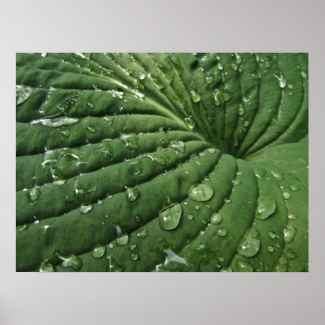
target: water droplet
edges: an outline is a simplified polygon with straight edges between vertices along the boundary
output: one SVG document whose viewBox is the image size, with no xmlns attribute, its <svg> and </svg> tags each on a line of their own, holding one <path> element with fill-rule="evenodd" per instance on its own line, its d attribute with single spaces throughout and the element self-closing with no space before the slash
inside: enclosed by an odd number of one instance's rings
<svg viewBox="0 0 325 325">
<path fill-rule="evenodd" d="M 214 148 L 210 148 L 209 147 L 208 152 L 212 154 L 215 153 L 215 149 Z"/>
<path fill-rule="evenodd" d="M 66 179 L 63 175 L 59 169 L 52 166 L 50 166 L 50 170 L 52 179 L 52 184 L 55 185 L 62 185 L 66 183 Z"/>
<path fill-rule="evenodd" d="M 226 267 L 222 269 L 221 268 L 220 272 L 232 272 L 232 268 L 230 267 Z"/>
<path fill-rule="evenodd" d="M 185 123 L 186 124 L 188 128 L 192 130 L 195 126 L 196 123 L 194 118 L 191 116 L 189 116 L 184 119 Z"/>
<path fill-rule="evenodd" d="M 293 220 L 296 221 L 298 219 L 296 215 L 294 214 L 289 214 L 288 217 L 289 220 Z"/>
<path fill-rule="evenodd" d="M 240 272 L 253 272 L 254 270 L 253 266 L 248 262 L 244 260 L 240 259 L 237 259 L 236 262 L 236 267 L 239 273 Z"/>
<path fill-rule="evenodd" d="M 228 204 L 229 203 L 232 201 L 228 198 L 227 198 L 223 200 L 225 201 L 224 202 Z"/>
<path fill-rule="evenodd" d="M 159 165 L 164 166 L 166 165 L 166 158 L 163 156 L 155 156 L 151 154 L 150 155 L 148 154 L 144 154 L 140 157 L 145 158 L 149 158 L 155 163 Z"/>
<path fill-rule="evenodd" d="M 214 213 L 211 217 L 210 219 L 211 223 L 215 225 L 219 225 L 223 220 L 223 215 L 220 213 Z"/>
<path fill-rule="evenodd" d="M 217 66 L 219 70 L 223 70 L 223 64 L 222 64 L 219 62 Z"/>
<path fill-rule="evenodd" d="M 97 203 L 99 205 L 103 205 L 103 201 L 102 200 L 98 200 Z"/>
<path fill-rule="evenodd" d="M 125 192 L 126 193 L 126 197 L 127 201 L 132 202 L 133 202 L 139 198 L 140 194 L 139 190 L 136 188 L 127 188 Z"/>
<path fill-rule="evenodd" d="M 225 258 L 224 260 L 224 257 L 221 256 L 217 259 L 221 262 L 224 262 Z"/>
<path fill-rule="evenodd" d="M 195 205 L 194 207 L 197 211 L 198 209 L 199 211 L 200 207 L 199 205 Z"/>
<path fill-rule="evenodd" d="M 145 78 L 145 73 L 141 72 L 138 73 L 138 77 L 140 80 L 144 80 Z"/>
<path fill-rule="evenodd" d="M 82 204 L 80 208 L 79 209 L 80 212 L 84 214 L 85 214 L 92 210 L 93 206 L 93 205 L 89 203 L 90 204 Z"/>
<path fill-rule="evenodd" d="M 246 234 L 244 239 L 243 240 L 240 244 L 237 250 L 239 254 L 245 257 L 251 257 L 255 256 L 258 252 L 260 248 L 260 235 L 257 229 L 253 228 L 251 228 Z"/>
<path fill-rule="evenodd" d="M 295 192 L 296 191 L 300 190 L 298 189 L 300 188 L 296 185 L 290 185 L 290 189 Z"/>
<path fill-rule="evenodd" d="M 100 142 L 99 151 L 101 153 L 108 157 L 113 157 L 114 153 L 114 150 L 111 144 L 110 145 L 111 139 L 105 139 Z"/>
<path fill-rule="evenodd" d="M 221 237 L 223 237 L 227 235 L 227 233 L 226 229 L 222 228 L 221 228 L 217 230 L 217 235 Z"/>
<path fill-rule="evenodd" d="M 19 231 L 21 232 L 28 229 L 29 227 L 29 225 L 28 224 L 24 224 L 20 230 Z"/>
<path fill-rule="evenodd" d="M 194 216 L 192 215 L 187 215 L 187 220 L 191 221 L 192 219 L 193 221 Z"/>
<path fill-rule="evenodd" d="M 109 271 L 112 272 L 122 272 L 124 268 L 124 267 L 116 263 L 116 262 L 111 256 L 107 256 L 107 257 L 109 260 Z"/>
<path fill-rule="evenodd" d="M 201 222 L 204 226 L 205 225 L 209 222 L 207 220 L 203 219 L 202 218 Z"/>
<path fill-rule="evenodd" d="M 288 88 L 291 89 L 293 88 L 293 85 L 292 84 L 288 84 Z"/>
<path fill-rule="evenodd" d="M 248 127 L 250 123 L 249 122 L 247 119 L 246 121 L 244 121 L 243 125 L 246 127 Z"/>
<path fill-rule="evenodd" d="M 68 138 L 70 134 L 70 130 L 64 130 L 66 131 L 61 131 L 61 135 L 62 134 L 64 138 Z"/>
<path fill-rule="evenodd" d="M 130 253 L 132 254 L 130 255 L 132 260 L 134 261 L 138 260 L 138 254 L 134 253 Z"/>
<path fill-rule="evenodd" d="M 276 171 L 271 171 L 272 175 L 276 178 L 276 180 L 281 181 L 285 180 L 284 179 L 281 173 L 280 173 Z"/>
<path fill-rule="evenodd" d="M 30 202 L 34 202 L 40 197 L 41 193 L 39 189 L 39 186 L 35 185 L 34 187 L 27 192 L 28 197 Z"/>
<path fill-rule="evenodd" d="M 202 166 L 202 164 L 198 161 L 194 162 L 197 164 L 195 165 Z"/>
<path fill-rule="evenodd" d="M 276 238 L 276 234 L 272 231 L 271 232 L 270 230 L 269 235 L 272 239 L 275 239 Z"/>
<path fill-rule="evenodd" d="M 132 88 L 134 89 L 132 90 L 135 95 L 142 100 L 145 98 L 145 95 L 139 91 L 138 87 L 134 87 L 136 88 Z"/>
<path fill-rule="evenodd" d="M 238 67 L 236 64 L 231 64 L 231 68 L 235 71 L 239 68 Z"/>
<path fill-rule="evenodd" d="M 267 248 L 269 252 L 273 253 L 274 251 L 274 247 L 272 246 L 268 246 L 268 248 Z"/>
<path fill-rule="evenodd" d="M 263 194 L 258 197 L 258 204 L 256 214 L 256 218 L 264 220 L 265 219 L 272 215 L 275 212 L 276 208 L 276 203 L 274 199 L 270 196 L 265 194 Z"/>
<path fill-rule="evenodd" d="M 191 97 L 194 103 L 195 103 L 199 102 L 201 98 L 200 95 L 193 90 L 191 92 Z"/>
<path fill-rule="evenodd" d="M 290 199 L 291 196 L 289 192 L 288 191 L 284 191 L 283 193 L 283 197 L 285 200 Z"/>
<path fill-rule="evenodd" d="M 77 124 L 75 123 L 79 122 L 79 118 L 69 118 L 65 116 L 64 117 L 60 117 L 51 119 L 45 118 L 40 119 L 31 121 L 30 124 L 30 125 L 34 125 L 34 124 L 38 125 L 42 125 L 47 126 L 52 128 L 56 128 L 61 126 Z"/>
<path fill-rule="evenodd" d="M 140 216 L 136 216 L 135 219 L 138 223 L 139 222 L 141 221 L 141 217 Z"/>
<path fill-rule="evenodd" d="M 24 102 L 30 97 L 34 90 L 33 88 L 27 86 L 21 85 L 16 85 L 16 105 L 19 105 Z"/>
<path fill-rule="evenodd" d="M 82 260 L 78 257 L 74 255 L 73 254 L 67 257 L 63 257 L 58 254 L 55 255 L 60 258 L 63 261 L 61 265 L 64 267 L 70 267 L 74 269 L 75 271 L 79 271 L 82 268 L 83 264 Z"/>
<path fill-rule="evenodd" d="M 112 243 L 111 243 L 107 246 L 111 249 L 115 248 L 114 247 L 114 244 Z"/>
<path fill-rule="evenodd" d="M 166 230 L 170 230 L 175 229 L 178 225 L 180 221 L 182 213 L 182 207 L 181 205 L 177 203 L 166 207 L 159 212 L 159 224 L 162 229 Z"/>
<path fill-rule="evenodd" d="M 183 172 L 187 175 L 189 175 L 191 173 L 188 171 Z"/>
<path fill-rule="evenodd" d="M 132 252 L 137 246 L 136 244 L 131 244 L 129 248 Z"/>
<path fill-rule="evenodd" d="M 178 155 L 178 152 L 183 153 L 185 153 L 185 146 L 183 141 L 170 141 L 169 148 L 171 148 L 175 150 Z"/>
<path fill-rule="evenodd" d="M 130 133 L 132 134 L 121 134 L 121 138 L 124 143 L 126 147 L 132 150 L 135 150 L 139 148 L 140 147 L 138 143 L 138 136 L 136 134 Z"/>
<path fill-rule="evenodd" d="M 238 114 L 239 116 L 243 116 L 245 113 L 246 112 L 244 106 L 241 104 L 240 103 L 238 110 Z"/>
<path fill-rule="evenodd" d="M 54 266 L 50 263 L 48 259 L 47 259 L 41 263 L 39 270 L 39 272 L 55 272 Z"/>
<path fill-rule="evenodd" d="M 189 198 L 195 201 L 206 201 L 210 200 L 214 193 L 214 191 L 212 187 L 210 185 L 206 184 L 197 184 L 190 187 L 188 194 Z"/>
<path fill-rule="evenodd" d="M 147 237 L 149 233 L 148 233 L 147 229 L 142 229 L 141 231 L 137 233 L 137 237 L 141 239 L 143 239 Z"/>
<path fill-rule="evenodd" d="M 101 246 L 97 246 L 93 248 L 92 253 L 91 253 L 93 257 L 98 258 L 100 258 L 105 255 L 106 249 L 105 245 Z"/>
<path fill-rule="evenodd" d="M 277 75 L 274 75 L 278 81 L 279 87 L 281 88 L 285 88 L 286 84 L 286 77 L 285 79 L 284 75 L 281 74 L 279 78 Z"/>
<path fill-rule="evenodd" d="M 209 85 L 210 84 L 215 81 L 214 75 L 209 72 L 208 72 L 206 77 L 206 81 Z"/>
<path fill-rule="evenodd" d="M 284 233 L 284 240 L 286 244 L 293 242 L 295 236 L 297 232 L 296 228 L 294 227 L 290 224 L 289 223 L 283 231 Z"/>
<path fill-rule="evenodd" d="M 150 77 L 156 87 L 160 90 L 165 88 L 165 86 L 160 77 L 159 76 L 154 74 L 150 74 Z"/>
<path fill-rule="evenodd" d="M 87 131 L 91 133 L 96 133 L 97 131 L 98 130 L 94 127 L 87 127 Z"/>
<path fill-rule="evenodd" d="M 302 71 L 301 70 L 301 74 L 302 78 L 306 79 L 308 76 L 306 72 Z"/>
</svg>

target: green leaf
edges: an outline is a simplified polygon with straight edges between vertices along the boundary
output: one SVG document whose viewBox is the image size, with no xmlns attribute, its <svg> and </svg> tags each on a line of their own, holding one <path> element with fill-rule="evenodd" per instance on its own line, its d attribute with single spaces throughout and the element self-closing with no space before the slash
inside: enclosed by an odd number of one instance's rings
<svg viewBox="0 0 325 325">
<path fill-rule="evenodd" d="M 308 54 L 225 54 L 162 54 L 124 53 L 104 54 L 72 53 L 24 54 L 17 54 L 16 82 L 17 152 L 16 163 L 16 271 L 64 272 L 196 271 L 228 272 L 267 271 L 308 271 Z"/>
</svg>

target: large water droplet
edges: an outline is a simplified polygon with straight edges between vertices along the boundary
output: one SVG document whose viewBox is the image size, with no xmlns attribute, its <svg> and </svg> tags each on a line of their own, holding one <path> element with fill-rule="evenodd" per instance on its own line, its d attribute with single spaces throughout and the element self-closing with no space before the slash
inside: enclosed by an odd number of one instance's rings
<svg viewBox="0 0 325 325">
<path fill-rule="evenodd" d="M 92 210 L 93 206 L 91 203 L 86 203 L 88 204 L 82 204 L 79 209 L 80 212 L 84 214 L 85 214 Z"/>
<path fill-rule="evenodd" d="M 182 213 L 182 206 L 178 203 L 165 207 L 163 210 L 162 209 L 159 213 L 159 224 L 162 229 L 166 230 L 170 230 L 175 229 L 178 225 L 180 221 Z"/>
<path fill-rule="evenodd" d="M 49 259 L 47 259 L 41 263 L 39 270 L 39 272 L 55 272 L 54 266 L 47 260 Z"/>
<path fill-rule="evenodd" d="M 191 116 L 189 116 L 184 119 L 185 123 L 186 124 L 188 128 L 192 130 L 195 126 L 196 123 L 194 118 Z"/>
<path fill-rule="evenodd" d="M 39 186 L 35 186 L 27 192 L 28 196 L 30 202 L 34 202 L 40 197 L 41 193 L 39 189 Z"/>
<path fill-rule="evenodd" d="M 106 246 L 104 245 L 100 246 L 97 246 L 93 248 L 92 253 L 91 253 L 93 257 L 97 258 L 101 258 L 105 254 L 106 250 Z"/>
<path fill-rule="evenodd" d="M 256 214 L 256 218 L 261 219 L 265 219 L 272 215 L 275 212 L 276 208 L 276 203 L 274 199 L 270 196 L 266 194 L 263 194 L 258 197 L 258 204 Z"/>
<path fill-rule="evenodd" d="M 75 123 L 79 122 L 79 118 L 69 118 L 65 116 L 63 117 L 61 117 L 50 119 L 45 118 L 31 121 L 30 124 L 32 125 L 36 124 L 37 125 L 42 125 L 54 128 L 60 127 L 61 126 L 77 124 Z"/>
<path fill-rule="evenodd" d="M 281 74 L 279 78 L 277 75 L 274 75 L 274 77 L 276 77 L 278 79 L 278 83 L 280 88 L 285 88 L 286 84 L 286 80 L 285 76 Z"/>
<path fill-rule="evenodd" d="M 211 217 L 210 219 L 211 223 L 215 225 L 219 225 L 223 220 L 223 217 L 221 213 L 214 213 Z"/>
<path fill-rule="evenodd" d="M 143 229 L 137 233 L 137 237 L 141 239 L 143 239 L 147 237 L 149 233 L 148 233 L 147 229 Z"/>
<path fill-rule="evenodd" d="M 133 202 L 139 198 L 140 194 L 139 190 L 136 188 L 127 188 L 126 191 L 126 197 L 127 201 L 132 202 Z"/>
<path fill-rule="evenodd" d="M 260 235 L 257 229 L 253 228 L 252 228 L 246 233 L 246 237 L 243 240 L 239 246 L 237 250 L 239 254 L 245 257 L 251 257 L 255 256 L 258 252 L 260 247 Z"/>
<path fill-rule="evenodd" d="M 283 194 L 283 198 L 286 200 L 290 199 L 291 196 L 289 192 L 288 191 L 284 191 Z"/>
<path fill-rule="evenodd" d="M 236 262 L 236 267 L 239 273 L 240 272 L 253 272 L 254 270 L 253 266 L 248 262 L 244 260 L 240 259 L 237 259 Z"/>
<path fill-rule="evenodd" d="M 66 179 L 63 175 L 59 169 L 52 166 L 50 166 L 50 170 L 52 179 L 52 184 L 55 185 L 62 185 L 66 183 Z"/>
<path fill-rule="evenodd" d="M 139 258 L 138 254 L 134 253 L 130 253 L 132 254 L 130 255 L 132 260 L 134 261 L 138 260 L 138 256 Z"/>
<path fill-rule="evenodd" d="M 200 95 L 193 90 L 191 92 L 191 97 L 194 103 L 195 103 L 199 102 L 201 98 Z"/>
<path fill-rule="evenodd" d="M 222 228 L 221 228 L 217 230 L 217 235 L 221 237 L 223 237 L 227 235 L 227 233 L 226 229 Z"/>
<path fill-rule="evenodd" d="M 188 194 L 189 198 L 195 201 L 206 201 L 210 200 L 214 193 L 214 191 L 212 187 L 210 185 L 206 184 L 197 184 L 190 187 Z"/>
<path fill-rule="evenodd" d="M 286 244 L 293 242 L 295 236 L 297 232 L 297 229 L 290 224 L 289 223 L 283 231 L 284 233 L 284 240 Z"/>
<path fill-rule="evenodd" d="M 121 134 L 121 138 L 124 143 L 126 147 L 132 150 L 135 150 L 139 148 L 140 147 L 138 143 L 138 136 L 136 134 L 130 133 L 132 134 Z"/>
<path fill-rule="evenodd" d="M 33 93 L 34 89 L 30 87 L 22 85 L 16 85 L 16 105 L 19 105 L 28 99 L 32 93 Z"/>
</svg>

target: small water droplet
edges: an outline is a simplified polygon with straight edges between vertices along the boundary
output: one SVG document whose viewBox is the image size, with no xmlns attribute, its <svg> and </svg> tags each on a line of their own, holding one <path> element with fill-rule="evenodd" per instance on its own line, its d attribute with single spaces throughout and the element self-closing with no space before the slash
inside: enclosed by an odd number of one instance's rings
<svg viewBox="0 0 325 325">
<path fill-rule="evenodd" d="M 274 251 L 274 247 L 272 246 L 268 246 L 268 248 L 267 248 L 269 252 L 273 253 Z"/>
<path fill-rule="evenodd" d="M 308 76 L 306 72 L 302 71 L 301 70 L 301 74 L 302 78 L 306 79 Z"/>
<path fill-rule="evenodd" d="M 215 153 L 215 149 L 214 148 L 210 148 L 209 147 L 208 152 L 212 154 Z"/>
<path fill-rule="evenodd" d="M 210 185 L 206 184 L 197 184 L 190 187 L 188 194 L 189 198 L 195 201 L 206 201 L 210 200 L 214 193 L 214 191 L 212 187 Z"/>
<path fill-rule="evenodd" d="M 245 113 L 246 112 L 244 107 L 241 103 L 238 108 L 238 114 L 239 116 L 243 116 Z"/>
<path fill-rule="evenodd" d="M 289 220 L 294 220 L 294 221 L 298 220 L 297 216 L 294 214 L 289 214 L 288 217 Z"/>
<path fill-rule="evenodd" d="M 98 130 L 94 127 L 87 127 L 87 131 L 91 133 L 96 133 L 97 131 Z"/>
<path fill-rule="evenodd" d="M 74 269 L 75 271 L 79 271 L 82 268 L 83 264 L 82 260 L 78 257 L 74 255 L 73 254 L 67 257 L 64 257 L 60 256 L 57 252 L 56 256 L 60 258 L 63 261 L 61 265 L 64 267 L 70 267 Z"/>
<path fill-rule="evenodd" d="M 194 216 L 192 215 L 187 215 L 187 220 L 191 221 L 192 219 L 193 221 Z"/>
<path fill-rule="evenodd" d="M 159 212 L 159 224 L 162 229 L 166 230 L 170 230 L 175 229 L 178 225 L 180 221 L 182 213 L 182 206 L 178 203 L 166 207 Z"/>
<path fill-rule="evenodd" d="M 274 75 L 278 81 L 279 87 L 281 88 L 285 88 L 286 84 L 286 80 L 285 76 L 281 74 L 279 78 L 277 75 Z"/>
<path fill-rule="evenodd" d="M 246 127 L 250 125 L 248 124 L 250 124 L 248 120 L 244 121 L 243 125 Z"/>
<path fill-rule="evenodd" d="M 188 171 L 183 172 L 187 175 L 189 175 L 191 173 Z"/>
<path fill-rule="evenodd" d="M 64 138 L 68 138 L 70 134 L 70 130 L 63 130 L 65 131 L 61 131 L 61 135 L 62 134 Z"/>
<path fill-rule="evenodd" d="M 270 230 L 269 235 L 272 239 L 275 239 L 276 238 L 276 234 L 272 231 L 271 232 Z"/>
<path fill-rule="evenodd" d="M 236 262 L 236 267 L 239 273 L 240 272 L 253 272 L 254 270 L 253 266 L 248 262 L 244 260 L 240 259 L 237 259 Z"/>
<path fill-rule="evenodd" d="M 221 237 L 223 237 L 227 235 L 227 233 L 226 229 L 222 228 L 221 228 L 217 230 L 217 235 Z"/>
<path fill-rule="evenodd" d="M 107 256 L 107 257 L 109 260 L 109 271 L 112 272 L 122 272 L 124 268 L 124 267 L 120 265 L 117 263 L 116 262 L 111 256 Z"/>
<path fill-rule="evenodd" d="M 89 203 L 90 204 L 82 204 L 79 209 L 79 210 L 81 213 L 85 214 L 92 210 L 93 206 L 93 205 Z"/>
<path fill-rule="evenodd" d="M 195 126 L 196 124 L 195 119 L 191 116 L 189 116 L 184 119 L 185 123 L 186 124 L 188 128 L 192 130 Z"/>
<path fill-rule="evenodd" d="M 132 252 L 137 246 L 136 244 L 131 244 L 129 248 Z"/>
<path fill-rule="evenodd" d="M 36 120 L 31 121 L 30 124 L 30 125 L 34 125 L 34 124 L 38 125 L 42 125 L 47 126 L 53 128 L 57 128 L 61 126 L 72 125 L 77 123 L 78 121 L 79 123 L 79 118 L 69 118 L 65 116 L 63 117 L 59 117 L 50 119 L 48 118 L 44 118 Z"/>
<path fill-rule="evenodd" d="M 141 221 L 141 217 L 140 216 L 136 216 L 135 219 L 138 223 L 139 222 Z"/>
<path fill-rule="evenodd" d="M 211 223 L 215 225 L 219 225 L 223 220 L 223 215 L 220 213 L 214 213 L 211 217 L 210 219 Z"/>
<path fill-rule="evenodd" d="M 138 143 L 138 136 L 136 134 L 130 133 L 132 134 L 121 134 L 121 138 L 124 143 L 126 147 L 132 150 L 135 150 L 139 148 L 140 147 Z"/>
<path fill-rule="evenodd" d="M 223 200 L 225 201 L 224 202 L 228 204 L 229 203 L 232 201 L 228 198 L 227 198 Z"/>
<path fill-rule="evenodd" d="M 139 258 L 138 254 L 134 253 L 130 253 L 132 254 L 130 255 L 132 260 L 134 261 L 138 260 L 138 256 Z"/>
<path fill-rule="evenodd" d="M 148 233 L 147 229 L 142 229 L 141 231 L 137 233 L 137 237 L 141 239 L 143 239 L 147 237 L 149 233 Z"/>
<path fill-rule="evenodd" d="M 28 191 L 27 194 L 28 197 L 30 202 L 34 202 L 40 197 L 41 193 L 39 189 L 39 186 L 36 185 Z"/>
<path fill-rule="evenodd" d="M 291 196 L 289 192 L 288 191 L 284 191 L 283 193 L 283 197 L 285 200 L 290 199 Z"/>
<path fill-rule="evenodd" d="M 284 179 L 282 174 L 276 171 L 271 171 L 271 174 L 277 179 L 275 180 L 281 181 L 285 180 Z"/>
<path fill-rule="evenodd" d="M 223 64 L 219 62 L 217 66 L 219 70 L 223 70 Z"/>
<path fill-rule="evenodd" d="M 236 64 L 231 64 L 231 68 L 235 71 L 239 68 L 238 67 Z"/>
<path fill-rule="evenodd" d="M 40 272 L 55 272 L 54 266 L 50 263 L 48 259 L 47 259 L 43 261 L 40 266 L 39 271 Z"/>
<path fill-rule="evenodd" d="M 214 75 L 209 72 L 208 71 L 206 78 L 207 85 L 208 84 L 210 84 L 215 81 Z"/>
<path fill-rule="evenodd" d="M 289 223 L 283 231 L 284 233 L 284 240 L 286 244 L 293 242 L 295 236 L 297 232 L 296 228 L 294 227 L 290 224 Z"/>
<path fill-rule="evenodd" d="M 288 88 L 291 89 L 293 88 L 293 85 L 292 84 L 288 84 Z"/>
<path fill-rule="evenodd" d="M 298 189 L 300 188 L 296 185 L 290 185 L 290 189 L 295 192 L 296 191 L 300 190 Z"/>
<path fill-rule="evenodd" d="M 33 88 L 27 86 L 21 85 L 16 85 L 16 105 L 19 105 L 24 102 L 30 97 L 34 90 Z"/>
<path fill-rule="evenodd" d="M 66 179 L 58 168 L 51 166 L 50 165 L 50 169 L 52 180 L 52 184 L 55 185 L 62 185 L 66 183 Z"/>
<path fill-rule="evenodd" d="M 171 148 L 175 150 L 178 155 L 178 152 L 183 153 L 185 153 L 185 145 L 183 141 L 170 141 L 169 146 L 169 148 Z"/>
<path fill-rule="evenodd" d="M 199 102 L 201 98 L 200 95 L 193 90 L 191 92 L 191 97 L 194 103 L 195 103 Z"/>
<path fill-rule="evenodd" d="M 197 164 L 195 165 L 202 166 L 202 164 L 198 161 L 194 162 Z"/>
<path fill-rule="evenodd" d="M 114 247 L 114 244 L 112 243 L 111 243 L 107 246 L 111 249 L 115 248 Z"/>
<path fill-rule="evenodd" d="M 260 248 L 260 235 L 257 229 L 253 228 L 252 228 L 246 233 L 245 237 L 238 247 L 237 252 L 241 255 L 245 257 L 251 257 L 255 256 L 258 252 Z"/>
<path fill-rule="evenodd" d="M 140 80 L 144 80 L 145 78 L 145 73 L 141 72 L 138 73 L 138 77 Z"/>
<path fill-rule="evenodd" d="M 106 249 L 105 245 L 101 245 L 103 246 L 97 246 L 93 248 L 92 253 L 91 253 L 93 257 L 98 258 L 100 258 L 105 255 Z"/>
<path fill-rule="evenodd" d="M 256 217 L 257 219 L 261 219 L 263 220 L 269 217 L 275 212 L 276 208 L 276 204 L 275 200 L 269 195 L 263 194 L 258 197 L 258 204 L 256 213 Z"/>
<path fill-rule="evenodd" d="M 232 268 L 230 267 L 226 267 L 222 269 L 221 268 L 220 272 L 232 272 Z"/>
<path fill-rule="evenodd" d="M 140 194 L 139 190 L 136 188 L 127 188 L 125 192 L 126 193 L 126 197 L 127 201 L 132 202 L 136 201 L 139 198 Z"/>
<path fill-rule="evenodd" d="M 194 205 L 194 209 L 199 210 L 200 208 L 200 206 L 198 205 Z"/>
<path fill-rule="evenodd" d="M 225 258 L 224 260 L 224 257 L 221 256 L 217 259 L 221 262 L 224 262 Z"/>
<path fill-rule="evenodd" d="M 19 231 L 21 232 L 28 229 L 29 227 L 29 225 L 28 224 L 24 224 L 20 230 Z"/>
</svg>

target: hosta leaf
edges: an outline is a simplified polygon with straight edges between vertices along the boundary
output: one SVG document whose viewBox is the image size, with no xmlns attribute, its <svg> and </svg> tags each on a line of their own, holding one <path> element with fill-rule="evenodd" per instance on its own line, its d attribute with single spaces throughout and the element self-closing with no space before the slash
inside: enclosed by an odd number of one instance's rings
<svg viewBox="0 0 325 325">
<path fill-rule="evenodd" d="M 17 271 L 63 272 L 178 271 L 308 271 L 308 56 L 304 54 L 226 54 L 180 54 L 72 53 L 24 54 L 17 54 L 16 109 L 17 124 L 16 191 L 16 250 Z"/>
</svg>

